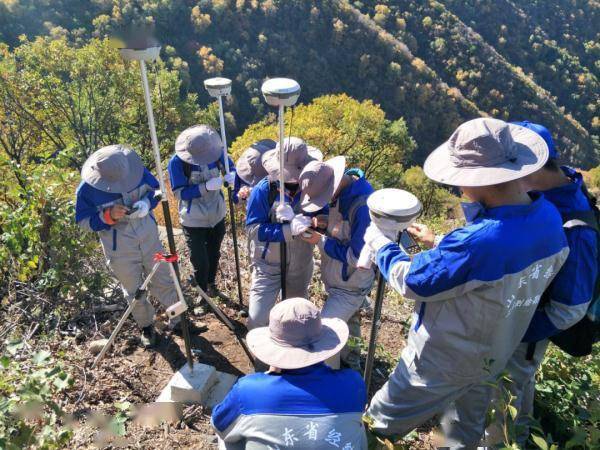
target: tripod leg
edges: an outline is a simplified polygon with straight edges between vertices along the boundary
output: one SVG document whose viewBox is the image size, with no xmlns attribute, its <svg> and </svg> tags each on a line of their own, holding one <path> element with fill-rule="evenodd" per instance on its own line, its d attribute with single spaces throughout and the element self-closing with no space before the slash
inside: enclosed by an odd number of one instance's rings
<svg viewBox="0 0 600 450">
<path fill-rule="evenodd" d="M 107 342 L 95 359 L 91 368 L 94 369 L 104 356 L 113 343 L 116 337 L 127 319 L 130 315 L 137 304 L 146 291 L 148 285 L 158 269 L 161 261 L 157 261 L 151 271 L 143 282 L 141 286 L 137 289 L 133 299 L 130 303 L 127 309 L 119 321 L 115 329 L 111 334 Z"/>
<path fill-rule="evenodd" d="M 236 329 L 232 322 L 228 318 L 224 313 L 213 301 L 200 287 L 196 287 L 199 291 L 202 298 L 206 301 L 209 306 L 220 320 L 232 331 L 252 364 L 254 363 L 254 358 L 246 344 L 245 340 L 237 335 Z"/>
<path fill-rule="evenodd" d="M 285 300 L 287 297 L 287 245 L 285 241 L 280 242 L 280 258 L 281 264 L 280 268 L 281 276 L 281 300 Z"/>
</svg>

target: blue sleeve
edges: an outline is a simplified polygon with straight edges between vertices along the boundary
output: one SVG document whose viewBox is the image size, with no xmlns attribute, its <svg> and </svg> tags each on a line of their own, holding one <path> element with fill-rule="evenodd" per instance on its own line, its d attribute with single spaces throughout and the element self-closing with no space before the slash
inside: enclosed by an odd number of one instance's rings
<svg viewBox="0 0 600 450">
<path fill-rule="evenodd" d="M 76 196 L 75 215 L 75 219 L 76 223 L 80 223 L 81 221 L 89 219 L 89 226 L 94 231 L 98 231 L 110 229 L 112 227 L 100 219 L 100 214 L 101 212 L 89 196 L 85 185 L 81 184 L 77 190 Z"/>
<path fill-rule="evenodd" d="M 389 281 L 390 273 L 393 267 L 400 262 L 410 261 L 409 256 L 405 253 L 402 250 L 397 243 L 390 242 L 379 250 L 376 257 L 376 262 L 379 269 L 386 280 Z"/>
<path fill-rule="evenodd" d="M 170 179 L 171 187 L 173 191 L 180 190 L 179 195 L 182 200 L 188 201 L 201 196 L 200 188 L 199 185 L 188 186 L 188 179 L 184 172 L 184 162 L 179 157 L 175 156 L 169 162 L 168 168 Z"/>
<path fill-rule="evenodd" d="M 598 273 L 598 253 L 596 232 L 589 228 L 580 227 L 565 230 L 570 250 L 568 257 L 548 289 L 549 302 L 545 303 L 538 308 L 523 339 L 524 342 L 536 342 L 550 337 L 572 326 L 583 318 L 593 297 Z"/>
<path fill-rule="evenodd" d="M 405 274 L 402 280 L 394 280 L 393 284 L 403 284 L 422 300 L 432 297 L 458 287 L 470 281 L 471 268 L 473 264 L 470 248 L 476 246 L 469 244 L 475 233 L 465 228 L 460 228 L 447 235 L 436 248 L 416 254 L 410 263 L 409 272 L 398 271 Z M 404 253 L 396 243 L 390 243 L 380 249 L 377 255 L 377 265 L 388 282 L 395 266 L 400 263 L 410 261 L 409 256 Z"/>
<path fill-rule="evenodd" d="M 238 393 L 238 381 L 232 388 L 223 401 L 214 408 L 212 414 L 211 421 L 214 427 L 220 432 L 224 432 L 241 414 L 241 405 Z"/>
<path fill-rule="evenodd" d="M 472 261 L 469 242 L 473 234 L 465 229 L 458 229 L 446 236 L 437 247 L 431 250 L 419 253 L 413 258 L 410 269 L 406 279 L 407 286 L 418 295 L 424 297 L 432 296 L 464 284 L 470 281 L 470 272 Z"/>
<path fill-rule="evenodd" d="M 268 202 L 269 190 L 269 185 L 268 180 L 263 180 L 251 192 L 247 207 L 246 222 L 246 226 L 259 224 L 258 235 L 258 239 L 263 242 L 283 242 L 285 239 L 282 224 L 270 222 L 270 211 L 271 207 Z"/>
<path fill-rule="evenodd" d="M 232 188 L 233 201 L 235 204 L 239 204 L 239 200 L 238 193 L 242 186 L 246 185 L 237 174 L 237 172 L 236 172 L 233 189 Z"/>
<path fill-rule="evenodd" d="M 154 176 L 148 169 L 144 168 L 144 173 L 143 177 L 142 182 L 150 186 L 153 189 L 147 193 L 145 197 L 150 201 L 150 210 L 153 210 L 158 205 L 159 201 L 159 197 L 155 195 L 155 190 L 159 188 L 159 184 L 157 180 Z"/>
<path fill-rule="evenodd" d="M 364 236 L 366 229 L 370 223 L 369 211 L 367 206 L 364 205 L 357 209 L 351 228 L 351 236 L 348 244 L 342 244 L 339 240 L 332 238 L 327 238 L 324 247 L 325 252 L 332 258 L 336 259 L 344 263 L 348 263 L 347 259 L 348 249 L 351 248 L 354 256 L 358 258 L 364 245 Z"/>
<path fill-rule="evenodd" d="M 555 335 L 560 331 L 550 320 L 543 308 L 538 308 L 535 312 L 531 322 L 522 340 L 524 342 L 537 342 Z"/>
</svg>

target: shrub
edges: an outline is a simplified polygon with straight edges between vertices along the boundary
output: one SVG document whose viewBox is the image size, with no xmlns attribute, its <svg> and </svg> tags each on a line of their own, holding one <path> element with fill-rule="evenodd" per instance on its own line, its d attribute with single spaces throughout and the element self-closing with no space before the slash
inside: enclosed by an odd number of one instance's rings
<svg viewBox="0 0 600 450">
<path fill-rule="evenodd" d="M 59 403 L 54 400 L 59 393 L 73 384 L 72 378 L 52 359 L 50 353 L 44 350 L 39 351 L 26 360 L 16 358 L 16 353 L 24 344 L 19 341 L 8 342 L 6 353 L 0 359 L 0 448 L 11 450 L 30 448 L 46 450 L 63 448 L 71 439 L 72 431 L 63 423 L 64 413 Z"/>
<path fill-rule="evenodd" d="M 99 250 L 95 236 L 83 232 L 74 222 L 74 195 L 80 174 L 51 164 L 30 166 L 25 170 L 18 166 L 7 163 L 0 167 L 0 191 L 4 199 L 0 204 L 0 285 L 7 287 L 10 281 L 29 282 L 38 290 L 53 294 L 59 299 L 78 298 L 85 292 L 99 289 L 102 285 L 104 272 L 98 272 L 89 258 Z"/>
<path fill-rule="evenodd" d="M 561 448 L 600 448 L 600 348 L 596 346 L 594 353 L 586 358 L 574 358 L 564 353 L 552 344 L 547 353 L 543 364 L 537 376 L 536 395 L 536 415 L 539 419 L 544 430 L 551 432 L 553 438 L 561 443 Z"/>
<path fill-rule="evenodd" d="M 402 174 L 401 183 L 401 187 L 414 194 L 421 202 L 423 206 L 423 211 L 422 218 L 429 219 L 442 218 L 444 221 L 448 216 L 448 211 L 457 205 L 458 199 L 445 189 L 441 187 L 427 177 L 420 166 L 415 166 L 408 169 Z"/>
</svg>

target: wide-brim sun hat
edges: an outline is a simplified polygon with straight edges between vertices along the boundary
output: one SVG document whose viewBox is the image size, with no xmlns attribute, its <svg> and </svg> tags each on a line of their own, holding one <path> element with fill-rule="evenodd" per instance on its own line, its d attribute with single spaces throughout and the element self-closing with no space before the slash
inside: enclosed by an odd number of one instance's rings
<svg viewBox="0 0 600 450">
<path fill-rule="evenodd" d="M 177 138 L 175 144 L 175 150 L 178 157 L 189 164 L 196 165 L 207 165 L 215 162 L 221 158 L 223 154 L 223 145 L 219 134 L 211 127 L 207 125 L 195 125 L 184 130 Z"/>
<path fill-rule="evenodd" d="M 544 126 L 540 124 L 534 123 L 527 121 L 523 121 L 519 122 L 511 122 L 511 124 L 521 126 L 525 128 L 529 129 L 535 132 L 542 137 L 545 141 L 548 147 L 549 151 L 549 159 L 557 159 L 559 155 L 554 141 L 551 132 Z"/>
<path fill-rule="evenodd" d="M 424 164 L 424 172 L 432 180 L 448 185 L 463 187 L 478 187 L 495 185 L 519 179 L 537 171 L 542 168 L 548 159 L 548 147 L 543 138 L 533 131 L 518 125 L 510 124 L 498 119 L 486 118 L 479 118 L 464 123 L 453 133 L 450 139 L 431 153 Z"/>
<path fill-rule="evenodd" d="M 302 172 L 299 178 L 300 189 L 301 191 L 300 206 L 303 211 L 309 213 L 315 212 L 320 210 L 330 203 L 340 184 L 345 173 L 346 161 L 344 156 L 337 156 L 325 162 L 315 161 L 308 163 Z"/>
<path fill-rule="evenodd" d="M 265 139 L 254 143 L 243 152 L 236 163 L 236 172 L 241 180 L 250 186 L 254 186 L 268 174 L 262 163 L 262 157 L 264 153 L 275 148 L 276 144 L 275 141 L 269 139 Z"/>
<path fill-rule="evenodd" d="M 116 144 L 101 148 L 92 154 L 85 162 L 81 171 L 81 175 L 84 182 L 101 191 L 111 193 L 126 193 L 136 188 L 140 183 L 143 177 L 144 171 L 144 165 L 139 155 L 132 149 L 124 145 Z"/>
<path fill-rule="evenodd" d="M 320 311 L 312 302 L 302 298 L 291 298 L 278 303 L 271 311 L 270 315 L 269 326 L 257 328 L 250 331 L 246 337 L 249 348 L 258 359 L 271 366 L 281 369 L 297 369 L 310 366 L 326 360 L 340 352 L 348 340 L 349 333 L 347 324 L 339 318 L 322 318 Z"/>
<path fill-rule="evenodd" d="M 320 150 L 317 154 L 314 148 L 309 152 L 309 147 L 302 139 L 295 137 L 290 137 L 284 139 L 284 150 L 285 148 L 283 174 L 286 182 L 297 182 L 301 172 L 308 163 L 314 160 L 321 155 Z M 279 142 L 276 148 L 265 153 L 262 158 L 263 166 L 267 172 L 271 180 L 275 180 L 279 179 L 280 166 L 279 153 Z"/>
</svg>

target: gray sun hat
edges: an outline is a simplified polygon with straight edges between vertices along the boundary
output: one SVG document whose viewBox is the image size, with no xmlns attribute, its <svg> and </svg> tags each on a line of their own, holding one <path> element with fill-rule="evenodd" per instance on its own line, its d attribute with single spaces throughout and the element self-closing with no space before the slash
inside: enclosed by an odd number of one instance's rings
<svg viewBox="0 0 600 450">
<path fill-rule="evenodd" d="M 309 146 L 301 139 L 297 137 L 290 137 L 284 139 L 284 178 L 286 182 L 297 182 L 301 172 L 309 162 L 317 159 L 321 153 L 317 149 L 313 148 L 309 152 Z M 278 142 L 276 148 L 265 153 L 262 158 L 263 165 L 269 176 L 273 180 L 278 180 L 280 168 L 279 153 L 279 144 Z"/>
<path fill-rule="evenodd" d="M 268 365 L 281 369 L 296 369 L 306 367 L 326 360 L 341 351 L 348 339 L 349 332 L 348 327 L 344 321 L 338 318 L 322 318 L 320 311 L 312 302 L 302 298 L 292 298 L 279 302 L 270 312 L 269 326 L 252 329 L 247 335 L 247 342 L 250 349 L 257 358 Z"/>
<path fill-rule="evenodd" d="M 275 148 L 276 142 L 270 139 L 263 139 L 253 144 L 244 151 L 236 163 L 236 172 L 242 181 L 250 186 L 254 186 L 268 174 L 262 163 L 262 157 L 264 153 Z"/>
<path fill-rule="evenodd" d="M 116 144 L 101 148 L 92 154 L 85 162 L 82 168 L 81 173 L 82 179 L 93 187 L 102 191 L 112 193 L 126 193 L 137 187 L 143 178 L 144 170 L 144 165 L 139 155 L 130 148 L 120 144 Z"/>
<path fill-rule="evenodd" d="M 345 172 L 346 162 L 344 156 L 337 156 L 325 162 L 315 161 L 308 163 L 302 172 L 299 178 L 299 182 L 301 193 L 300 204 L 303 211 L 309 213 L 318 211 L 327 205 L 331 201 L 333 196 L 338 188 Z"/>
<path fill-rule="evenodd" d="M 195 125 L 183 131 L 177 138 L 175 144 L 175 150 L 178 157 L 189 164 L 198 165 L 205 165 L 210 164 L 218 160 L 223 154 L 223 145 L 220 136 L 214 129 L 207 125 Z"/>
<path fill-rule="evenodd" d="M 424 165 L 424 172 L 432 180 L 448 185 L 466 187 L 478 187 L 495 185 L 519 179 L 539 170 L 548 160 L 548 148 L 543 138 L 536 133 L 524 127 L 507 123 L 501 120 L 489 118 L 478 118 L 461 124 L 448 140 L 429 155 Z"/>
</svg>

